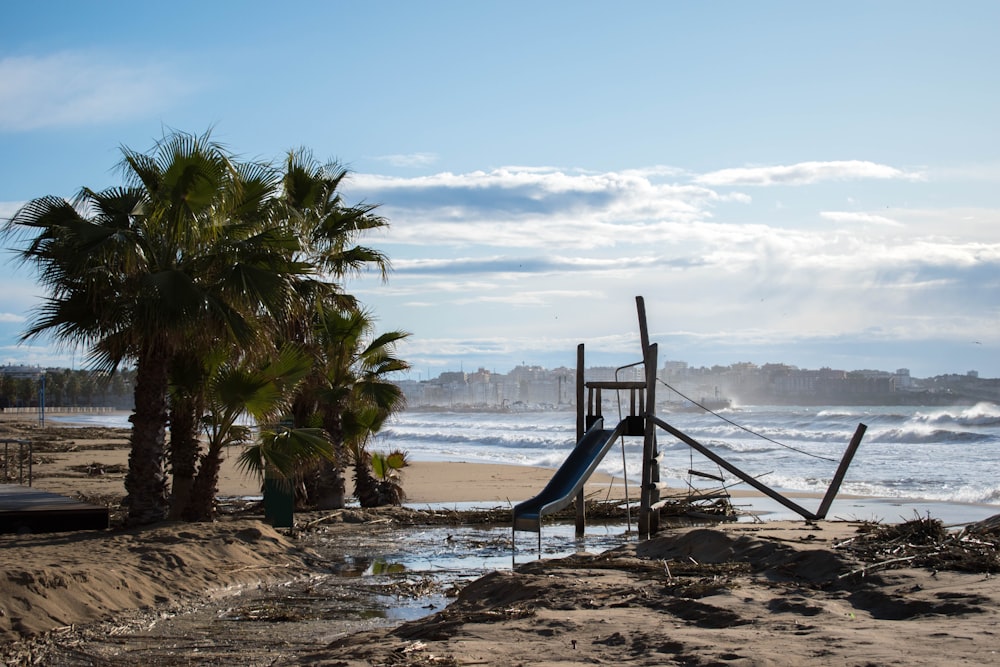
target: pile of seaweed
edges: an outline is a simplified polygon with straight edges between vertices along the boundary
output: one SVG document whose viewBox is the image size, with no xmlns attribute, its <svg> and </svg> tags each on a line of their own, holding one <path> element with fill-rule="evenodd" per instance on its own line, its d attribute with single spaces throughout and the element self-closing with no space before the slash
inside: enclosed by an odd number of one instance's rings
<svg viewBox="0 0 1000 667">
<path fill-rule="evenodd" d="M 322 512 L 314 511 L 296 513 L 296 527 L 300 530 L 307 530 L 323 524 L 348 523 L 383 523 L 397 526 L 446 525 L 509 525 L 512 520 L 512 505 L 483 508 L 460 509 L 403 507 L 349 508 Z M 661 514 L 666 521 L 685 525 L 735 520 L 735 512 L 730 504 L 718 501 L 709 509 L 697 501 L 686 502 L 680 497 L 667 506 L 671 510 Z M 638 508 L 623 501 L 588 498 L 585 502 L 587 523 L 599 523 L 626 522 L 631 511 L 631 520 L 636 520 Z M 574 521 L 575 509 L 572 504 L 566 508 L 546 517 L 554 521 Z M 220 511 L 233 510 L 235 503 L 231 500 L 220 504 Z M 260 510 L 258 506 L 242 508 L 246 511 Z M 685 510 L 693 512 L 685 517 Z"/>
<path fill-rule="evenodd" d="M 940 571 L 945 570 L 979 573 L 1000 573 L 1000 514 L 985 520 L 971 524 L 958 531 L 949 531 L 939 519 L 933 519 L 928 516 L 893 525 L 863 524 L 857 536 L 835 546 L 847 550 L 865 565 L 851 574 L 857 574 L 871 571 L 907 567 L 922 567 Z"/>
</svg>

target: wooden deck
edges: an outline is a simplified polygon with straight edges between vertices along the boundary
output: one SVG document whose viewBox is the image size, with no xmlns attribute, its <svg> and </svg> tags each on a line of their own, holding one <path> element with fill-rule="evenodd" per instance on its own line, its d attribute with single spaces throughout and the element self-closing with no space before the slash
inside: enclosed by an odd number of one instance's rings
<svg viewBox="0 0 1000 667">
<path fill-rule="evenodd" d="M 64 496 L 21 485 L 0 484 L 0 533 L 29 532 L 33 533 L 104 529 L 109 528 L 109 510 L 105 507 L 86 503 Z"/>
</svg>

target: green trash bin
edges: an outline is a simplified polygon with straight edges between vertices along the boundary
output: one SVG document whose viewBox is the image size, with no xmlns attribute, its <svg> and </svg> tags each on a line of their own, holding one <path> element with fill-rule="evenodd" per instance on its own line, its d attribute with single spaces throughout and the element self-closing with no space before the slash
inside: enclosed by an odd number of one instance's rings
<svg viewBox="0 0 1000 667">
<path fill-rule="evenodd" d="M 294 497 L 291 485 L 285 480 L 270 478 L 265 478 L 263 488 L 263 497 L 265 520 L 274 527 L 289 528 L 293 527 Z"/>
</svg>

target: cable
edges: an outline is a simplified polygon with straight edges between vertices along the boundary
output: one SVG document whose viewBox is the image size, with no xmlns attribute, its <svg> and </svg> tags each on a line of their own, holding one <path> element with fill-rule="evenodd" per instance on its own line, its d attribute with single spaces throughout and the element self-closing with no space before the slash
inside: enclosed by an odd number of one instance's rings
<svg viewBox="0 0 1000 667">
<path fill-rule="evenodd" d="M 696 401 L 690 398 L 661 379 L 656 380 L 689 402 L 735 427 L 755 436 L 779 446 L 798 453 L 818 459 L 827 461 L 838 462 L 836 459 L 811 453 L 803 450 L 780 442 L 756 432 L 729 419 L 702 405 Z"/>
</svg>

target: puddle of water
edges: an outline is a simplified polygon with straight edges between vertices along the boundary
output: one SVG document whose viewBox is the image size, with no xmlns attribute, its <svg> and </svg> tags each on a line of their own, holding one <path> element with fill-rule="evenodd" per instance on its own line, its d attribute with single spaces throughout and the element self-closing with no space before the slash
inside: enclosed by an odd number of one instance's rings
<svg viewBox="0 0 1000 667">
<path fill-rule="evenodd" d="M 383 528 L 376 526 L 359 536 L 355 530 L 347 538 L 335 532 L 320 536 L 312 547 L 327 560 L 327 566 L 339 579 L 348 578 L 361 579 L 367 587 L 388 591 L 379 597 L 389 619 L 412 620 L 442 609 L 461 587 L 488 572 L 512 568 L 512 555 L 518 564 L 539 558 L 559 558 L 583 551 L 598 553 L 617 547 L 636 537 L 624 524 L 600 524 L 588 526 L 584 536 L 577 539 L 574 524 L 551 524 L 543 526 L 540 555 L 537 534 L 521 532 L 513 534 L 518 551 L 512 553 L 512 530 L 508 527 L 464 526 L 442 526 L 403 528 Z"/>
<path fill-rule="evenodd" d="M 344 576 L 375 575 L 393 575 L 407 573 L 485 572 L 510 568 L 513 554 L 519 562 L 540 557 L 536 533 L 519 532 L 513 535 L 518 550 L 512 554 L 512 531 L 506 527 L 450 526 L 394 529 L 389 535 L 373 534 L 367 539 L 346 545 L 339 539 L 328 545 L 332 568 Z M 590 525 L 582 539 L 576 539 L 574 525 L 555 524 L 543 527 L 540 556 L 544 558 L 560 557 L 583 551 L 599 553 L 619 546 L 634 538 L 624 525 Z"/>
</svg>

